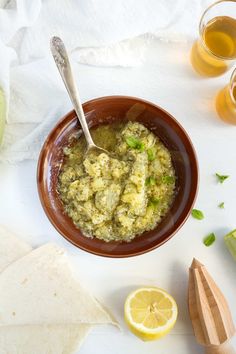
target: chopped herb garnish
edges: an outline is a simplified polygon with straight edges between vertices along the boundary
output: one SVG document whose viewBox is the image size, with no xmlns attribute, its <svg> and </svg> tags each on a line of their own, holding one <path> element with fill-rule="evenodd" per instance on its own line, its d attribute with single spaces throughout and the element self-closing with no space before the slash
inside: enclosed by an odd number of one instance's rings
<svg viewBox="0 0 236 354">
<path fill-rule="evenodd" d="M 126 138 L 126 142 L 129 147 L 135 149 L 142 151 L 144 151 L 144 144 L 138 139 L 134 137 L 131 136 Z"/>
<path fill-rule="evenodd" d="M 195 209 L 193 209 L 191 213 L 192 216 L 196 219 L 200 220 L 204 219 L 204 215 L 202 211 Z"/>
<path fill-rule="evenodd" d="M 148 159 L 149 161 L 153 161 L 155 158 L 155 153 L 154 149 L 151 148 L 147 150 Z"/>
<path fill-rule="evenodd" d="M 160 199 L 153 197 L 151 198 L 150 199 L 148 205 L 156 206 L 160 203 Z"/>
<path fill-rule="evenodd" d="M 175 178 L 174 176 L 170 176 L 166 175 L 167 176 L 162 176 L 161 181 L 165 184 L 173 184 L 175 182 Z"/>
<path fill-rule="evenodd" d="M 219 208 L 224 209 L 224 204 L 226 203 L 222 202 L 218 205 Z"/>
<path fill-rule="evenodd" d="M 203 241 L 204 245 L 208 247 L 210 246 L 215 242 L 216 238 L 214 233 L 211 233 L 203 239 Z"/>
<path fill-rule="evenodd" d="M 156 184 L 156 179 L 154 177 L 150 176 L 151 177 L 146 178 L 145 185 L 148 186 L 152 186 Z"/>
<path fill-rule="evenodd" d="M 222 183 L 228 178 L 229 178 L 229 175 L 221 175 L 217 173 L 215 174 L 219 182 Z"/>
</svg>

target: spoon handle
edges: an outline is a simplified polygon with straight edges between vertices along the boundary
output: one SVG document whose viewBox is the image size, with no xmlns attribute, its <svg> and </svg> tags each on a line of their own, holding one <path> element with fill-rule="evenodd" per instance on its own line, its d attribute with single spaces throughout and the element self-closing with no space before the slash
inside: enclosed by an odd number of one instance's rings
<svg viewBox="0 0 236 354">
<path fill-rule="evenodd" d="M 64 83 L 79 120 L 87 142 L 89 148 L 95 145 L 89 131 L 86 119 L 84 114 L 77 87 L 75 83 L 74 76 L 72 70 L 67 52 L 64 44 L 62 40 L 58 37 L 51 37 L 51 51 L 57 67 Z"/>
</svg>

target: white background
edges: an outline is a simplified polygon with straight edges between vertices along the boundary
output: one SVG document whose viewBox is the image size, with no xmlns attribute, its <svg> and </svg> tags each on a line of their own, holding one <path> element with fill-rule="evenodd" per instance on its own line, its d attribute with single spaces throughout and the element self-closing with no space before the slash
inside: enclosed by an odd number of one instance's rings
<svg viewBox="0 0 236 354">
<path fill-rule="evenodd" d="M 203 210 L 206 218 L 201 221 L 190 218 L 174 238 L 160 248 L 144 255 L 128 259 L 108 259 L 88 254 L 71 245 L 61 237 L 46 218 L 39 201 L 36 185 L 36 171 L 37 161 L 27 161 L 14 165 L 0 164 L 0 223 L 11 229 L 35 247 L 49 241 L 56 242 L 67 249 L 84 285 L 112 312 L 121 324 L 122 332 L 110 326 L 103 326 L 95 328 L 88 337 L 80 351 L 81 354 L 126 354 L 157 353 L 194 354 L 201 353 L 202 349 L 195 343 L 188 314 L 186 298 L 187 292 L 188 269 L 194 256 L 204 263 L 224 293 L 232 309 L 233 317 L 236 323 L 236 303 L 235 299 L 236 289 L 236 265 L 224 245 L 222 237 L 236 226 L 236 127 L 220 122 L 214 108 L 214 99 L 218 90 L 226 84 L 229 79 L 230 72 L 219 78 L 207 79 L 198 77 L 192 70 L 188 59 L 190 44 L 171 44 L 152 40 L 149 45 L 146 62 L 139 68 L 100 68 L 78 65 L 79 78 L 78 82 L 83 101 L 104 95 L 119 94 L 135 96 L 149 100 L 161 106 L 175 116 L 188 132 L 195 146 L 198 155 L 200 174 L 200 185 L 196 208 Z M 177 323 L 170 335 L 160 341 L 144 343 L 127 331 L 123 319 L 123 306 L 125 298 L 132 289 L 145 285 L 155 285 L 164 288 L 174 296 L 179 307 L 179 315 Z M 202 238 L 211 232 L 216 232 L 217 242 L 209 248 L 203 245 Z M 222 185 L 216 182 L 215 172 L 231 175 L 229 179 Z M 216 206 L 224 200 L 226 209 L 220 209 Z"/>
</svg>

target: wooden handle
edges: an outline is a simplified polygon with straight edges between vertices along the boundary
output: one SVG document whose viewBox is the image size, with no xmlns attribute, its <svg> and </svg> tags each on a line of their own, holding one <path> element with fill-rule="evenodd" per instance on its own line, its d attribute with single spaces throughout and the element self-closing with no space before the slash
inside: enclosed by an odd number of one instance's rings
<svg viewBox="0 0 236 354">
<path fill-rule="evenodd" d="M 229 344 L 228 343 L 224 343 L 218 346 L 207 346 L 205 350 L 205 354 L 236 354 L 236 352 L 234 348 Z"/>
</svg>

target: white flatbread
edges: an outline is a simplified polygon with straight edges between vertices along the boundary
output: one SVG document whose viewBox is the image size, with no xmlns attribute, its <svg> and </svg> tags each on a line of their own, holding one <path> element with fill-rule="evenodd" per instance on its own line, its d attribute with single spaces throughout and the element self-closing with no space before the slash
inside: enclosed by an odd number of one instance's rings
<svg viewBox="0 0 236 354">
<path fill-rule="evenodd" d="M 11 263 L 30 252 L 31 252 L 32 248 L 32 247 L 18 238 L 7 229 L 4 227 L 0 225 L 0 272 L 1 272 Z"/>
<path fill-rule="evenodd" d="M 73 275 L 63 250 L 54 245 L 46 245 L 36 250 L 29 254 L 31 247 L 13 236 L 8 232 L 4 233 L 4 231 L 0 226 L 0 269 L 6 269 L 0 276 L 0 298 L 5 294 L 4 299 L 0 305 L 0 313 L 4 315 L 4 319 L 1 323 L 0 328 L 0 354 L 70 354 L 74 353 L 79 349 L 92 327 L 90 324 L 42 324 L 25 324 L 17 319 L 16 324 L 5 326 L 4 321 L 8 323 L 15 319 L 16 315 L 16 308 L 23 306 L 25 311 L 28 313 L 27 317 L 30 322 L 37 322 L 42 323 L 42 309 L 36 317 L 36 321 L 31 321 L 34 314 L 29 315 L 32 310 L 32 303 L 29 308 L 26 301 L 20 298 L 26 294 L 29 302 L 34 298 L 35 292 L 39 291 L 37 298 L 37 302 L 42 303 L 46 297 L 46 281 L 54 280 L 53 283 L 56 288 L 59 284 L 55 280 L 59 275 L 61 279 L 59 289 L 59 303 L 69 299 L 61 295 L 61 290 L 64 286 L 63 279 L 69 275 L 70 280 L 66 285 L 72 286 L 68 292 L 73 291 L 73 287 L 77 287 L 77 295 L 83 293 L 82 299 L 88 298 L 90 304 L 89 309 L 90 315 L 87 317 L 92 317 L 94 322 L 93 311 L 97 321 L 101 320 L 111 322 L 111 318 L 91 296 L 86 291 L 82 289 Z M 41 286 L 34 287 L 36 281 L 42 281 Z M 84 319 L 87 302 L 85 302 L 85 309 L 82 311 Z M 5 300 L 7 303 L 7 310 L 3 306 Z M 11 311 L 14 306 L 15 312 L 14 317 Z M 11 279 L 14 272 L 19 273 Z M 28 255 L 17 261 L 16 260 L 24 255 Z M 46 272 L 46 280 L 42 280 Z M 50 322 L 50 316 L 46 316 L 48 321 Z M 50 306 L 50 300 L 45 302 Z M 33 313 L 37 313 L 37 308 L 35 308 Z M 9 302 L 6 298 L 10 295 Z M 64 277 L 61 278 L 61 270 Z M 78 303 L 81 298 L 77 298 Z M 10 266 L 13 261 L 16 262 Z"/>
<path fill-rule="evenodd" d="M 84 289 L 83 289 L 74 275 L 64 250 L 54 244 L 48 244 L 36 249 L 8 266 L 0 275 L 0 326 L 4 325 L 24 325 L 87 324 L 91 324 L 114 323 L 109 315 L 93 297 Z"/>
<path fill-rule="evenodd" d="M 33 325 L 35 326 L 8 326 L 0 328 L 0 354 L 72 354 L 79 350 L 80 347 L 91 329 L 91 326 L 87 325 L 65 325 L 39 326 Z"/>
</svg>

